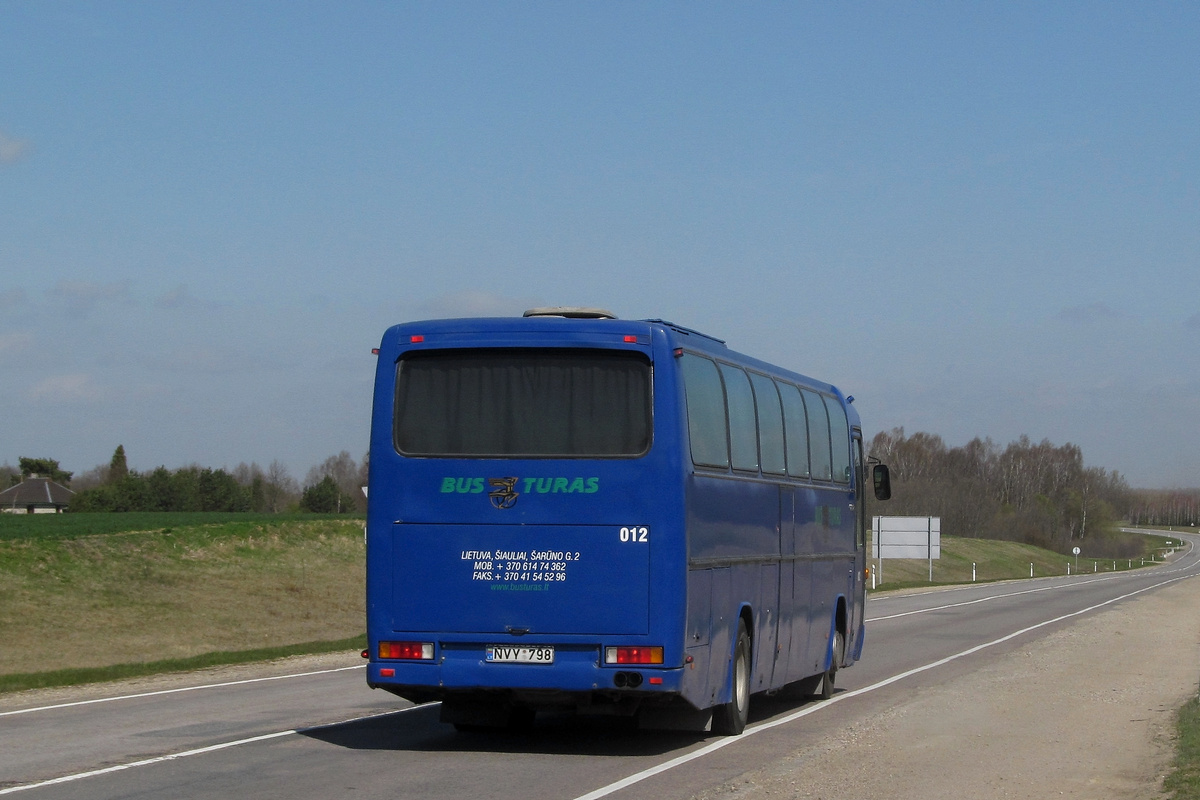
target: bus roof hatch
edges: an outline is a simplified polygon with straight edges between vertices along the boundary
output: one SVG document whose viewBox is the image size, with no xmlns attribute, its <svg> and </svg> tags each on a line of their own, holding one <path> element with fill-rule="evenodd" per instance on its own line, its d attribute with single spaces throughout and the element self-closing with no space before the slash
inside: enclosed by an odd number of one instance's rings
<svg viewBox="0 0 1200 800">
<path fill-rule="evenodd" d="M 583 307 L 559 306 L 561 307 L 542 307 L 525 310 L 523 317 L 543 317 L 550 316 L 579 319 L 617 319 L 616 315 L 606 309 Z"/>
</svg>

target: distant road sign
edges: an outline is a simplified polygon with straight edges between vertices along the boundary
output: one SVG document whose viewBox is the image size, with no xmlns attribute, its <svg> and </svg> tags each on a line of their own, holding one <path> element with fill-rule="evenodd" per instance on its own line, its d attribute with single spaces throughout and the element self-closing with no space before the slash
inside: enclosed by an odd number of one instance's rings
<svg viewBox="0 0 1200 800">
<path fill-rule="evenodd" d="M 940 517 L 902 517 L 882 516 L 873 518 L 873 529 L 872 558 L 940 559 Z M 882 546 L 882 557 L 879 551 Z"/>
</svg>

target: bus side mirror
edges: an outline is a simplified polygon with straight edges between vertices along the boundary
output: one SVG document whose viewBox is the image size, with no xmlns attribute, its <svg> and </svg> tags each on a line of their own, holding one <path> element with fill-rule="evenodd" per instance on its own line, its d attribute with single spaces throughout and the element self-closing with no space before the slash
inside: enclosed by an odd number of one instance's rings
<svg viewBox="0 0 1200 800">
<path fill-rule="evenodd" d="M 890 473 L 888 467 L 882 464 L 878 464 L 873 467 L 872 473 L 874 488 L 874 492 L 876 499 L 881 501 L 890 499 L 891 495 L 890 478 Z"/>
</svg>

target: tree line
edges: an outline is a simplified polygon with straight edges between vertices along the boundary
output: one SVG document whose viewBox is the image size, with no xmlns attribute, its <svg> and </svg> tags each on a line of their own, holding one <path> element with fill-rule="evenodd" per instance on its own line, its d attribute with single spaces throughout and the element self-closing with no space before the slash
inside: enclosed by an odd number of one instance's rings
<svg viewBox="0 0 1200 800">
<path fill-rule="evenodd" d="M 293 478 L 286 466 L 276 459 L 265 470 L 256 463 L 241 463 L 230 471 L 193 465 L 171 470 L 162 465 L 147 473 L 129 469 L 123 445 L 118 445 L 109 464 L 100 465 L 79 475 L 61 469 L 57 460 L 45 458 L 19 458 L 19 471 L 6 464 L 0 467 L 0 485 L 14 485 L 30 475 L 41 475 L 75 491 L 69 510 L 73 512 L 175 511 L 214 511 L 274 513 L 293 511 L 320 513 L 365 513 L 366 503 L 361 487 L 366 485 L 368 462 L 366 455 L 360 465 L 347 451 L 331 456 L 309 470 L 303 485 Z"/>
<path fill-rule="evenodd" d="M 1138 492 L 1128 517 L 1133 524 L 1163 527 L 1194 527 L 1200 524 L 1200 489 L 1172 489 L 1170 490 L 1143 490 Z"/>
<path fill-rule="evenodd" d="M 891 515 L 940 516 L 946 535 L 1022 541 L 1066 553 L 1076 543 L 1087 539 L 1092 551 L 1114 521 L 1125 520 L 1142 525 L 1188 527 L 1200 524 L 1200 489 L 1134 490 L 1116 471 L 1084 466 L 1081 448 L 1070 443 L 1057 446 L 1046 440 L 1034 444 L 1026 435 L 1002 448 L 990 439 L 976 438 L 961 447 L 948 447 L 939 435 L 922 432 L 907 435 L 902 427 L 878 433 L 871 442 L 870 456 L 890 466 L 895 496 L 881 511 Z M 293 478 L 286 466 L 275 460 L 265 470 L 256 463 L 241 463 L 230 471 L 191 465 L 170 471 L 164 465 L 144 474 L 128 467 L 124 446 L 118 445 L 111 461 L 75 476 L 48 458 L 19 458 L 19 469 L 0 464 L 0 486 L 14 485 L 34 473 L 76 490 L 71 511 L 224 511 L 348 513 L 365 513 L 368 455 L 359 463 L 345 450 L 309 470 L 303 484 Z M 1108 544 L 1108 555 L 1123 556 Z"/>
<path fill-rule="evenodd" d="M 907 435 L 902 427 L 877 434 L 871 442 L 870 455 L 889 465 L 893 482 L 893 497 L 884 512 L 891 515 L 941 516 L 943 534 L 958 536 L 1019 541 L 1066 553 L 1074 544 L 1087 540 L 1089 553 L 1114 557 L 1133 556 L 1125 551 L 1134 545 L 1112 539 L 1109 535 L 1113 522 L 1128 518 L 1144 492 L 1133 491 L 1118 472 L 1084 466 L 1081 448 L 1070 443 L 1057 446 L 1046 440 L 1034 444 L 1026 435 L 1002 448 L 990 439 L 976 438 L 961 447 L 948 447 L 940 436 L 923 432 Z"/>
</svg>

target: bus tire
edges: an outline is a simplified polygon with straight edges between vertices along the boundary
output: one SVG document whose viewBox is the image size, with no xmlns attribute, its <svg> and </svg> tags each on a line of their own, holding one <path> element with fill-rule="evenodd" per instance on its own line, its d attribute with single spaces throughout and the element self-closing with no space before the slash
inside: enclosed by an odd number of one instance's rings
<svg viewBox="0 0 1200 800">
<path fill-rule="evenodd" d="M 731 669 L 731 694 L 730 701 L 715 708 L 712 720 L 712 731 L 717 734 L 733 736 L 740 735 L 744 730 L 748 720 L 751 678 L 751 643 L 744 619 L 739 619 L 737 637 Z"/>
<path fill-rule="evenodd" d="M 844 635 L 839 631 L 835 631 L 830 665 L 823 675 L 819 695 L 820 699 L 827 700 L 831 698 L 834 691 L 838 667 L 843 657 L 844 649 Z"/>
</svg>

